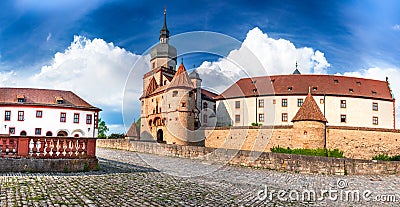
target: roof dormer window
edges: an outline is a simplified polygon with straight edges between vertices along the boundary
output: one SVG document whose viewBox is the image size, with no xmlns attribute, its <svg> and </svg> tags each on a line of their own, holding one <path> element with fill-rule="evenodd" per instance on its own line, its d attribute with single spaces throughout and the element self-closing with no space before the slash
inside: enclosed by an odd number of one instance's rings
<svg viewBox="0 0 400 207">
<path fill-rule="evenodd" d="M 361 82 L 359 81 L 356 82 L 358 86 L 361 86 Z"/>
<path fill-rule="evenodd" d="M 63 104 L 64 102 L 64 101 L 62 97 L 56 97 L 56 100 L 57 104 Z"/>
<path fill-rule="evenodd" d="M 288 87 L 288 91 L 292 91 L 293 89 L 293 87 Z"/>
<path fill-rule="evenodd" d="M 372 91 L 372 95 L 374 96 L 378 94 L 377 93 L 376 91 Z"/>
<path fill-rule="evenodd" d="M 318 88 L 317 87 L 313 87 L 313 91 L 317 91 Z"/>
<path fill-rule="evenodd" d="M 352 93 L 355 91 L 353 89 L 349 89 L 349 92 Z"/>
<path fill-rule="evenodd" d="M 338 84 L 339 82 L 336 78 L 334 81 L 335 84 Z"/>
<path fill-rule="evenodd" d="M 18 95 L 17 97 L 17 101 L 18 103 L 22 103 L 25 102 L 25 98 L 24 95 Z"/>
</svg>

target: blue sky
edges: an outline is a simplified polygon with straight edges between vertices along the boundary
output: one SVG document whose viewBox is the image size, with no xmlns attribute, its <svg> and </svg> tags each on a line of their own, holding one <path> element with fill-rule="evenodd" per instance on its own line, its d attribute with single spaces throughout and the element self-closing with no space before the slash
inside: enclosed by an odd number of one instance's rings
<svg viewBox="0 0 400 207">
<path fill-rule="evenodd" d="M 352 75 L 375 78 L 383 74 L 390 77 L 392 84 L 396 87 L 395 81 L 400 69 L 400 2 L 395 0 L 335 1 L 208 1 L 165 1 L 95 0 L 82 2 L 77 0 L 2 0 L 0 4 L 0 86 L 19 87 L 42 87 L 72 90 L 95 105 L 103 109 L 102 116 L 115 132 L 121 131 L 122 118 L 121 101 L 118 97 L 110 97 L 116 93 L 109 89 L 115 86 L 114 90 L 124 90 L 117 84 L 126 80 L 127 72 L 142 53 L 157 42 L 163 18 L 163 7 L 167 6 L 167 15 L 168 27 L 172 35 L 194 31 L 209 31 L 221 33 L 243 41 L 258 45 L 252 37 L 260 37 L 269 44 L 268 40 L 285 40 L 297 49 L 312 48 L 314 57 L 319 50 L 324 56 L 316 61 L 327 60 L 323 67 L 323 73 Z M 188 58 L 184 64 L 200 66 L 206 61 L 212 62 L 218 61 L 218 57 L 198 54 Z M 81 79 L 80 82 L 108 85 L 87 88 L 73 81 L 83 76 L 93 80 Z M 109 98 L 94 94 L 99 91 L 107 95 L 107 90 L 111 94 Z M 293 71 L 295 60 L 288 59 L 293 68 L 281 72 Z M 311 73 L 317 71 L 311 67 L 304 70 Z M 137 118 L 140 108 L 131 115 Z M 86 70 L 80 70 L 80 67 L 93 67 Z M 93 53 L 102 54 L 92 59 Z M 110 62 L 106 57 L 114 57 Z M 64 73 L 77 75 L 65 76 Z M 142 77 L 142 73 L 134 76 Z M 90 76 L 89 72 L 97 74 Z"/>
</svg>

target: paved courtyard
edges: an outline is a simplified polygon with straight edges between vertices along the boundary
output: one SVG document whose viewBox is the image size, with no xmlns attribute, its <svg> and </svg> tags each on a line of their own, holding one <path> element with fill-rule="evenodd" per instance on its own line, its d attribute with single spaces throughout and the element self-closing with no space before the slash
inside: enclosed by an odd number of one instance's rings
<svg viewBox="0 0 400 207">
<path fill-rule="evenodd" d="M 9 206 L 400 206 L 400 176 L 340 176 L 306 175 L 240 167 L 225 166 L 188 159 L 166 157 L 123 151 L 98 148 L 97 153 L 100 164 L 100 170 L 95 172 L 69 173 L 50 173 L 46 174 L 20 173 L 0 174 L 0 206 L 4 207 Z M 387 200 L 383 202 L 377 200 Z"/>
</svg>

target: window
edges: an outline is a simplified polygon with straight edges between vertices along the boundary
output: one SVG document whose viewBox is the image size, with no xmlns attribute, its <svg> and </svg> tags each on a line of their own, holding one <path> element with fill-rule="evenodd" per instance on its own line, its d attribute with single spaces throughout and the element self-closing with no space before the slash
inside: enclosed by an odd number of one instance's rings
<svg viewBox="0 0 400 207">
<path fill-rule="evenodd" d="M 207 109 L 208 108 L 208 104 L 209 103 L 205 102 L 203 104 L 203 109 Z"/>
<path fill-rule="evenodd" d="M 261 108 L 265 107 L 264 106 L 264 99 L 260 99 L 258 103 L 258 106 Z"/>
<path fill-rule="evenodd" d="M 282 107 L 287 107 L 288 102 L 287 99 L 282 99 Z"/>
<path fill-rule="evenodd" d="M 184 102 L 182 102 L 181 105 L 182 107 L 186 107 L 186 103 Z"/>
<path fill-rule="evenodd" d="M 10 127 L 9 130 L 9 134 L 15 134 L 15 127 Z"/>
<path fill-rule="evenodd" d="M 373 103 L 372 106 L 372 110 L 374 111 L 378 111 L 378 103 Z"/>
<path fill-rule="evenodd" d="M 377 93 L 376 91 L 372 91 L 372 95 L 374 96 L 378 94 Z"/>
<path fill-rule="evenodd" d="M 372 123 L 374 124 L 372 125 L 378 125 L 378 117 L 373 117 Z"/>
<path fill-rule="evenodd" d="M 87 115 L 86 118 L 86 124 L 91 124 L 92 122 L 92 115 Z"/>
<path fill-rule="evenodd" d="M 341 117 L 340 115 L 341 123 L 346 123 L 347 119 L 346 121 L 346 115 L 341 115 Z"/>
<path fill-rule="evenodd" d="M 207 115 L 205 113 L 203 116 L 203 122 L 206 123 L 207 123 L 208 119 L 207 121 Z"/>
<path fill-rule="evenodd" d="M 340 107 L 342 108 L 346 108 L 346 100 L 341 100 L 340 103 Z"/>
<path fill-rule="evenodd" d="M 152 63 L 152 67 L 154 70 L 155 66 L 155 62 Z"/>
<path fill-rule="evenodd" d="M 300 107 L 301 107 L 303 103 L 303 99 L 298 99 L 297 102 L 298 100 L 297 106 Z"/>
<path fill-rule="evenodd" d="M 349 89 L 349 92 L 352 93 L 355 91 L 353 89 Z"/>
<path fill-rule="evenodd" d="M 361 82 L 359 81 L 356 82 L 358 86 L 361 86 Z"/>
<path fill-rule="evenodd" d="M 238 123 L 240 122 L 240 115 L 235 115 L 235 122 Z"/>
<path fill-rule="evenodd" d="M 42 111 L 41 110 L 37 110 L 36 113 L 36 118 L 42 118 Z"/>
<path fill-rule="evenodd" d="M 258 118 L 259 122 L 264 122 L 264 114 L 259 114 Z"/>
<path fill-rule="evenodd" d="M 74 118 L 73 122 L 75 123 L 79 123 L 79 115 L 80 114 L 76 113 L 74 114 Z"/>
<path fill-rule="evenodd" d="M 18 121 L 24 121 L 24 111 L 18 111 Z"/>
<path fill-rule="evenodd" d="M 66 113 L 62 112 L 60 114 L 60 122 L 66 122 Z"/>
<path fill-rule="evenodd" d="M 320 104 L 324 104 L 324 99 L 320 99 Z"/>
<path fill-rule="evenodd" d="M 18 98 L 17 102 L 18 101 L 20 103 L 24 102 L 26 100 L 23 98 Z"/>
<path fill-rule="evenodd" d="M 273 104 L 276 104 L 276 100 L 274 98 L 273 100 Z"/>
<path fill-rule="evenodd" d="M 240 101 L 236 101 L 235 103 L 235 107 L 236 109 L 240 109 Z"/>
<path fill-rule="evenodd" d="M 50 131 L 49 130 L 46 134 L 46 136 L 52 136 L 52 132 Z"/>
<path fill-rule="evenodd" d="M 172 96 L 175 97 L 178 95 L 178 91 L 173 91 L 173 92 Z"/>
<path fill-rule="evenodd" d="M 336 78 L 334 81 L 335 84 L 338 84 L 339 82 Z"/>
<path fill-rule="evenodd" d="M 5 111 L 5 121 L 10 121 L 11 119 L 11 111 Z"/>
<path fill-rule="evenodd" d="M 287 122 L 288 120 L 288 114 L 286 113 L 282 113 L 282 122 Z"/>
<path fill-rule="evenodd" d="M 35 135 L 41 135 L 41 128 L 35 128 Z"/>
<path fill-rule="evenodd" d="M 294 89 L 292 87 L 288 87 L 288 91 L 292 91 Z"/>
<path fill-rule="evenodd" d="M 63 104 L 65 102 L 63 100 L 59 99 L 58 101 L 57 99 L 57 104 Z"/>
<path fill-rule="evenodd" d="M 317 87 L 313 87 L 313 91 L 317 91 L 318 88 Z"/>
</svg>

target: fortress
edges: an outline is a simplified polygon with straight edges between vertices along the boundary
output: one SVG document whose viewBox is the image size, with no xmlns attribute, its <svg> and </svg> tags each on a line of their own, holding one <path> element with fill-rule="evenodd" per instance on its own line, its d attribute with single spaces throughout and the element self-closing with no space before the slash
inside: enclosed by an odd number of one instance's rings
<svg viewBox="0 0 400 207">
<path fill-rule="evenodd" d="M 333 75 L 302 75 L 297 68 L 297 63 L 293 74 L 244 78 L 240 79 L 219 95 L 201 88 L 202 79 L 194 69 L 189 75 L 182 62 L 176 70 L 177 60 L 177 49 L 169 44 L 169 33 L 166 22 L 166 14 L 164 10 L 164 24 L 160 31 L 159 42 L 150 52 L 150 71 L 143 76 L 143 93 L 141 97 L 141 117 L 140 140 L 155 141 L 162 143 L 182 145 L 194 145 L 211 147 L 263 151 L 269 151 L 271 147 L 276 146 L 295 148 L 337 148 L 344 151 L 345 157 L 356 158 L 370 158 L 378 154 L 400 154 L 400 133 L 395 128 L 395 100 L 392 94 L 388 79 L 384 81 Z"/>
</svg>

